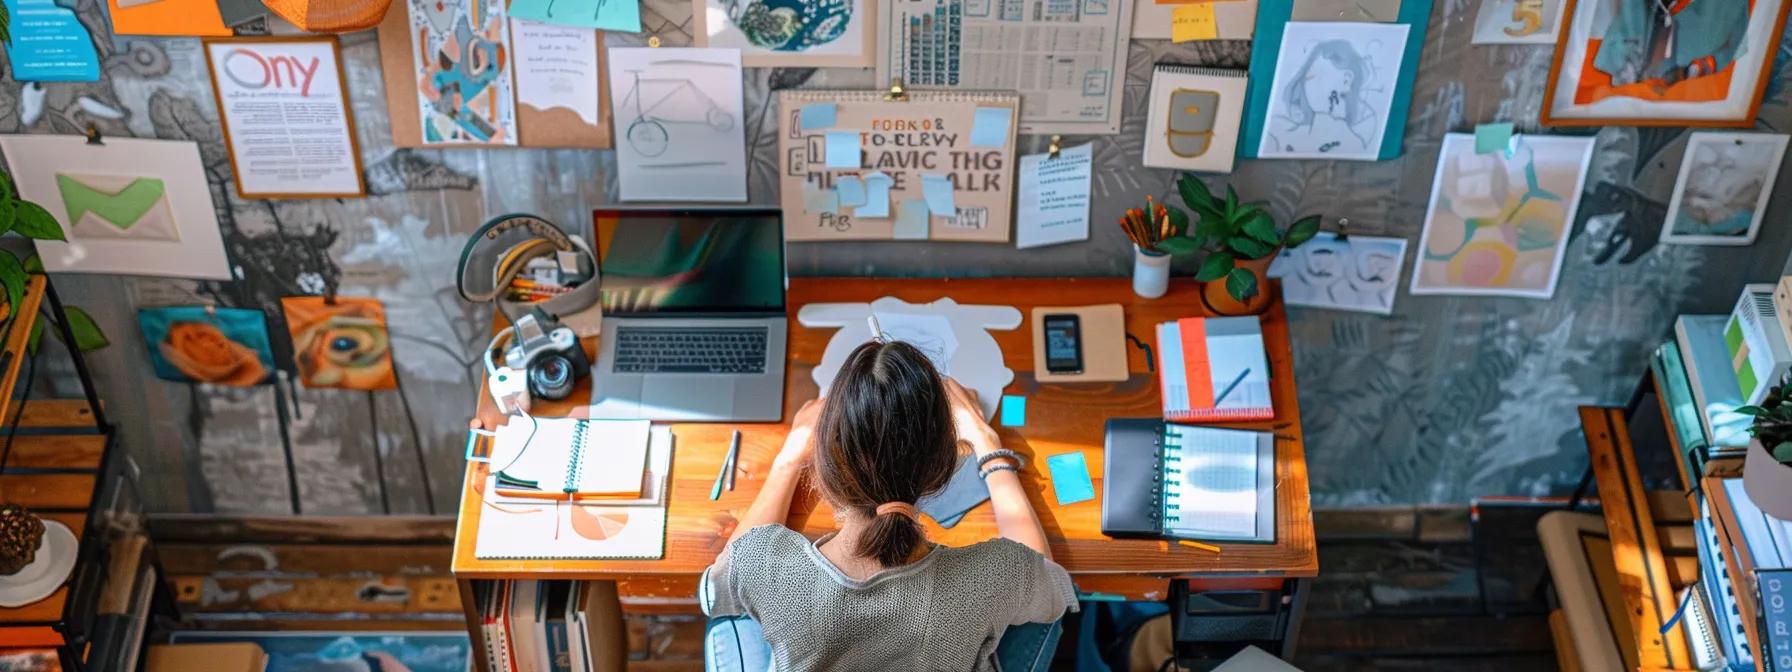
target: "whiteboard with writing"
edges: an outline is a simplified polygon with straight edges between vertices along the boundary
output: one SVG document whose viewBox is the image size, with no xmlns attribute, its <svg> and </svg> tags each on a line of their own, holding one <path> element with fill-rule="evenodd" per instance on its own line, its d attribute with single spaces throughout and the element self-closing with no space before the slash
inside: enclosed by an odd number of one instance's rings
<svg viewBox="0 0 1792 672">
<path fill-rule="evenodd" d="M 1015 123 L 1019 118 L 1019 94 L 988 92 L 910 92 L 907 100 L 885 101 L 883 91 L 782 91 L 779 96 L 780 199 L 788 241 L 883 240 L 921 240 L 1004 243 L 1010 239 L 1013 200 Z M 860 154 L 856 167 L 828 167 L 828 134 L 858 133 Z M 924 175 L 950 180 L 952 197 L 951 215 L 928 209 L 922 186 Z M 869 206 L 842 204 L 835 191 L 841 178 L 856 178 L 869 187 Z M 973 134 L 980 108 L 1008 110 L 1006 126 Z"/>
</svg>

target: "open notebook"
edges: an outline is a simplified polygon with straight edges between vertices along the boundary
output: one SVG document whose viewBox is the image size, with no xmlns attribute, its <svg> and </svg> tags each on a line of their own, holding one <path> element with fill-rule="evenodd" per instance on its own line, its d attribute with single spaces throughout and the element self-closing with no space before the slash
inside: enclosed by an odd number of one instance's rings
<svg viewBox="0 0 1792 672">
<path fill-rule="evenodd" d="M 1111 419 L 1106 426 L 1102 532 L 1114 537 L 1139 536 L 1188 539 L 1273 543 L 1276 537 L 1274 436 L 1268 433 L 1166 424 L 1156 419 Z"/>
<path fill-rule="evenodd" d="M 1157 325 L 1158 362 L 1164 418 L 1175 422 L 1222 422 L 1273 419 L 1275 414 L 1271 398 L 1270 375 L 1260 320 L 1257 316 L 1234 317 L 1186 318 Z"/>
<path fill-rule="evenodd" d="M 638 500 L 578 500 L 526 498 L 485 497 L 482 503 L 474 554 L 478 559 L 653 559 L 663 557 L 667 522 L 667 489 L 674 448 L 673 434 L 668 426 L 651 427 L 646 472 L 653 491 L 640 493 Z"/>
<path fill-rule="evenodd" d="M 643 420 L 590 420 L 559 418 L 515 418 L 498 430 L 490 457 L 496 486 L 490 491 L 511 498 L 555 499 L 640 499 L 644 492 L 650 422 Z"/>
</svg>

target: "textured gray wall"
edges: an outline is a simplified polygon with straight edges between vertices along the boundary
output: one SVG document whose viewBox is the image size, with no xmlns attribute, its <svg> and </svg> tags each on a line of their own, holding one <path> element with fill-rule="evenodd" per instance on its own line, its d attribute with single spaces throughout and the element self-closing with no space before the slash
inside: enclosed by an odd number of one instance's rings
<svg viewBox="0 0 1792 672">
<path fill-rule="evenodd" d="M 228 188 L 230 172 L 197 39 L 111 38 L 101 1 L 77 0 L 105 60 L 103 81 L 23 91 L 17 82 L 0 81 L 0 132 L 75 133 L 92 121 L 109 134 L 196 140 L 208 167 L 227 244 L 245 279 L 230 283 L 67 275 L 56 279 L 68 299 L 93 311 L 115 344 L 93 357 L 108 405 L 145 472 L 151 505 L 158 511 L 284 513 L 297 506 L 306 514 L 451 512 L 457 493 L 464 425 L 473 403 L 488 311 L 459 302 L 449 276 L 463 237 L 488 214 L 527 210 L 575 227 L 615 189 L 612 153 L 570 150 L 392 150 L 373 33 L 343 36 L 344 51 L 371 194 L 366 200 L 243 202 Z M 1323 506 L 1456 501 L 1487 494 L 1544 495 L 1569 488 L 1586 460 L 1573 409 L 1579 403 L 1624 403 L 1644 369 L 1646 352 L 1669 335 L 1675 313 L 1727 311 L 1742 283 L 1775 278 L 1792 246 L 1792 189 L 1777 192 L 1760 239 L 1746 248 L 1658 246 L 1655 239 L 1686 141 L 1683 129 L 1600 128 L 1595 166 L 1556 296 L 1551 301 L 1401 296 L 1391 318 L 1294 308 L 1295 355 L 1315 500 Z M 1475 0 L 1437 0 L 1423 54 L 1402 158 L 1384 162 L 1245 161 L 1224 180 L 1284 217 L 1312 213 L 1350 217 L 1353 232 L 1418 238 L 1442 134 L 1501 119 L 1535 131 L 1551 48 L 1470 46 Z M 277 298 L 300 292 L 302 277 L 385 301 L 403 390 L 383 393 L 216 388 L 155 380 L 134 319 L 135 307 L 200 301 L 268 310 L 278 348 L 287 349 Z M 1180 45 L 1151 40 L 1131 46 L 1123 133 L 1096 139 L 1094 235 L 1088 243 L 1024 251 L 989 245 L 883 243 L 794 246 L 791 270 L 805 275 L 1044 276 L 1124 274 L 1130 265 L 1125 240 L 1108 221 L 1146 195 L 1169 196 L 1173 173 L 1139 167 L 1149 70 L 1157 61 L 1243 67 L 1251 55 L 1246 41 Z M 746 81 L 752 201 L 775 204 L 773 89 L 790 87 L 871 87 L 870 71 L 753 69 Z M 644 22 L 673 45 L 688 42 L 688 2 L 645 0 Z M 1778 68 L 1759 126 L 1782 131 L 1792 124 L 1792 104 Z M 53 355 L 42 366 L 66 395 L 66 367 Z M 277 398 L 296 410 L 286 429 L 274 411 Z M 1046 139 L 1024 136 L 1021 147 L 1040 151 Z"/>
</svg>

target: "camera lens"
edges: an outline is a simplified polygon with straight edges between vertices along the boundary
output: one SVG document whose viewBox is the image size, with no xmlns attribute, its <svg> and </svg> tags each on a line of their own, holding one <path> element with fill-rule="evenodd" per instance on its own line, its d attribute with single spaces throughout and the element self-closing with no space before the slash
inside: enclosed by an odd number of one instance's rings
<svg viewBox="0 0 1792 672">
<path fill-rule="evenodd" d="M 572 363 L 563 355 L 544 355 L 528 369 L 529 385 L 536 396 L 546 399 L 555 400 L 563 399 L 569 396 L 572 390 L 574 380 Z"/>
</svg>

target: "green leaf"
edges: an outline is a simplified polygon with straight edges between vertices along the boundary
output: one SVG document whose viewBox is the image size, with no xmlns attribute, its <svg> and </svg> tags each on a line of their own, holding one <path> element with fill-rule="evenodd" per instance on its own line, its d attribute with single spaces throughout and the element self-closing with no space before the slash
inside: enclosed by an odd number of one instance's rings
<svg viewBox="0 0 1792 672">
<path fill-rule="evenodd" d="M 108 346 L 109 340 L 90 314 L 82 308 L 70 306 L 65 309 L 68 321 L 68 326 L 76 342 L 75 347 L 82 352 L 90 352 Z"/>
<path fill-rule="evenodd" d="M 1210 254 L 1202 263 L 1195 276 L 1198 281 L 1207 282 L 1215 281 L 1225 276 L 1235 268 L 1235 258 L 1229 253 L 1221 251 Z"/>
<path fill-rule="evenodd" d="M 1204 208 L 1208 210 L 1217 211 L 1218 205 L 1205 183 L 1191 174 L 1184 173 L 1178 180 L 1178 190 L 1184 201 L 1188 206 L 1198 211 Z"/>
<path fill-rule="evenodd" d="M 1792 463 L 1792 441 L 1786 441 L 1779 444 L 1771 451 L 1775 459 L 1783 463 Z"/>
<path fill-rule="evenodd" d="M 48 211 L 38 204 L 27 201 L 18 201 L 15 224 L 12 230 L 28 238 L 39 240 L 66 240 L 62 227 Z"/>
<path fill-rule="evenodd" d="M 1743 406 L 1736 408 L 1733 412 L 1738 414 L 1750 416 L 1759 416 L 1767 414 L 1767 410 L 1760 406 L 1751 406 Z"/>
<path fill-rule="evenodd" d="M 1284 243 L 1287 248 L 1294 248 L 1316 236 L 1320 229 L 1321 217 L 1317 215 L 1311 215 L 1295 221 L 1289 228 Z"/>
<path fill-rule="evenodd" d="M 1254 215 L 1245 220 L 1241 228 L 1244 234 L 1273 247 L 1282 243 L 1282 234 L 1276 230 L 1272 217 L 1259 209 L 1255 211 Z"/>
<path fill-rule="evenodd" d="M 0 235 L 12 230 L 16 223 L 17 206 L 22 202 L 10 200 L 0 200 Z"/>
<path fill-rule="evenodd" d="M 0 285 L 4 286 L 8 302 L 15 318 L 22 301 L 28 278 L 19 259 L 9 252 L 0 251 Z"/>
<path fill-rule="evenodd" d="M 1236 192 L 1231 185 L 1227 185 L 1227 194 L 1224 207 L 1227 212 L 1231 212 L 1237 210 L 1239 205 L 1239 200 Z"/>
<path fill-rule="evenodd" d="M 1255 275 L 1245 268 L 1235 268 L 1226 275 L 1226 288 L 1229 295 L 1240 301 L 1247 301 L 1255 296 L 1258 290 L 1258 284 Z"/>
<path fill-rule="evenodd" d="M 1260 259 L 1273 253 L 1274 249 L 1263 243 L 1250 237 L 1238 236 L 1227 240 L 1227 246 L 1238 253 L 1243 259 Z"/>
<path fill-rule="evenodd" d="M 32 355 L 36 355 L 41 342 L 44 331 L 44 326 L 45 320 L 40 319 L 33 322 L 31 333 L 28 340 L 28 352 Z"/>
<path fill-rule="evenodd" d="M 1158 242 L 1156 249 L 1174 256 L 1181 256 L 1194 253 L 1199 250 L 1200 246 L 1198 242 L 1190 238 L 1181 236 L 1174 236 Z"/>
<path fill-rule="evenodd" d="M 1214 216 L 1203 216 L 1195 223 L 1195 238 L 1201 241 L 1217 241 L 1221 242 L 1230 237 L 1230 229 L 1221 218 Z"/>
<path fill-rule="evenodd" d="M 1166 205 L 1165 210 L 1170 221 L 1173 236 L 1182 236 L 1187 233 L 1189 226 L 1189 218 L 1186 212 L 1178 208 Z"/>
<path fill-rule="evenodd" d="M 41 257 L 35 253 L 31 253 L 23 262 L 23 267 L 27 273 L 34 274 L 40 274 L 45 273 L 45 268 Z"/>
</svg>

